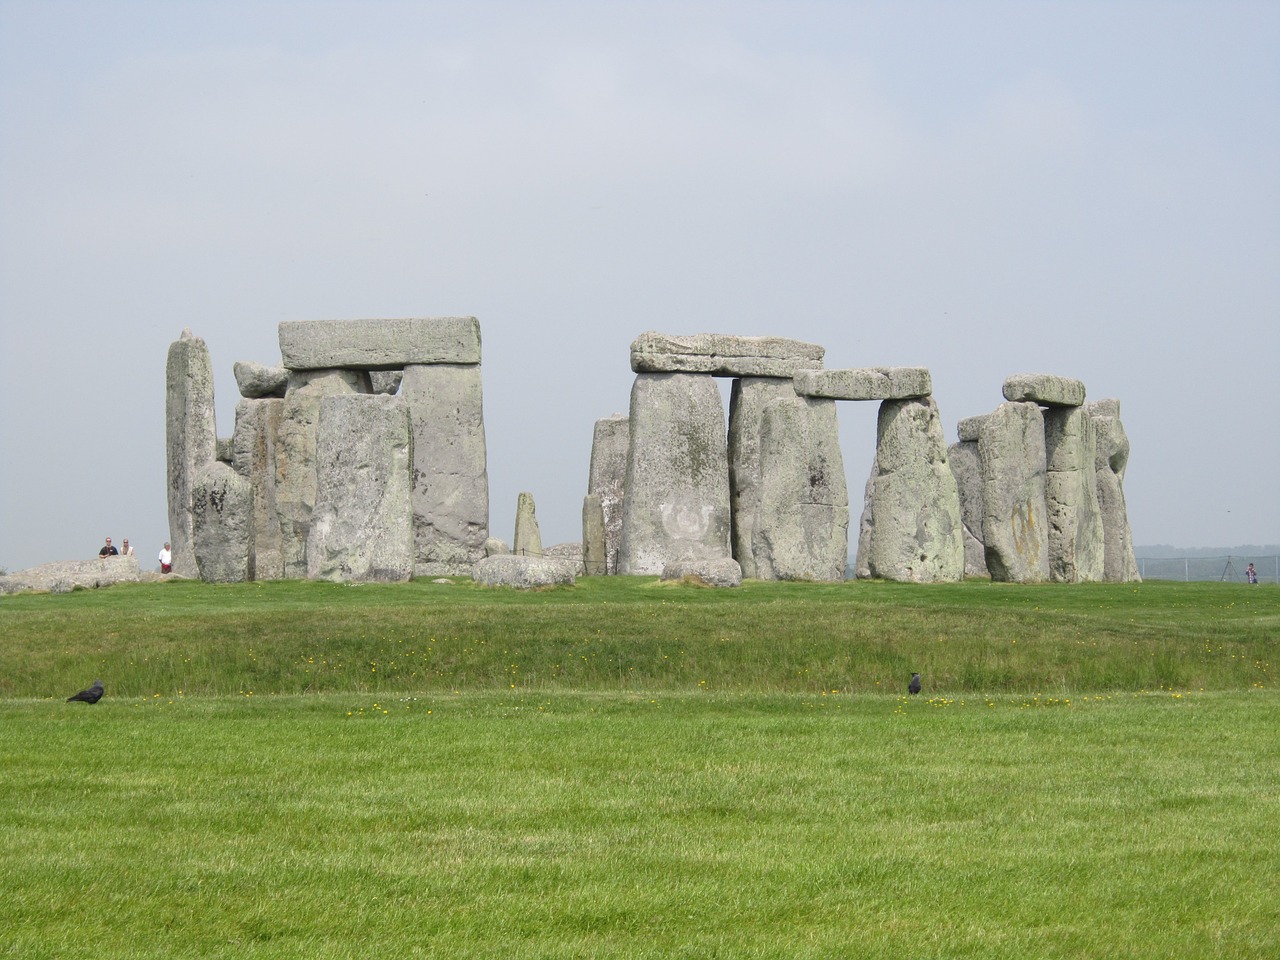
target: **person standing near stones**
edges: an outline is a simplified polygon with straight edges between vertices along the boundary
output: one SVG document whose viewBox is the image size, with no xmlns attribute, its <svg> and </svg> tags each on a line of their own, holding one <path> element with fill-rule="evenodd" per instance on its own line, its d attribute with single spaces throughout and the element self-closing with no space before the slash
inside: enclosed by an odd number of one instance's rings
<svg viewBox="0 0 1280 960">
<path fill-rule="evenodd" d="M 130 546 L 130 542 L 126 537 L 122 543 L 120 551 L 120 556 L 134 556 L 135 554 L 134 549 Z"/>
<path fill-rule="evenodd" d="M 119 550 L 112 544 L 112 540 L 110 537 L 106 537 L 104 546 L 99 550 L 99 558 L 105 558 L 109 556 L 119 556 Z"/>
<path fill-rule="evenodd" d="M 1258 582 L 1257 572 L 1253 563 L 1249 563 L 1246 570 L 1246 579 L 1248 584 L 1256 585 Z"/>
<path fill-rule="evenodd" d="M 169 542 L 165 542 L 159 553 L 158 557 L 161 573 L 167 574 L 172 572 L 172 556 L 171 547 Z"/>
</svg>

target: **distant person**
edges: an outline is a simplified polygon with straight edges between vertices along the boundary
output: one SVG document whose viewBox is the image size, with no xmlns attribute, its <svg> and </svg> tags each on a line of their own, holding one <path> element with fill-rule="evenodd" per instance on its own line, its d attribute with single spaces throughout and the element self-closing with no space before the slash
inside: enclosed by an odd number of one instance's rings
<svg viewBox="0 0 1280 960">
<path fill-rule="evenodd" d="M 99 557 L 104 558 L 110 556 L 119 556 L 119 551 L 112 543 L 112 538 L 106 537 L 104 546 L 99 550 Z"/>
<path fill-rule="evenodd" d="M 169 542 L 165 542 L 159 553 L 158 559 L 159 559 L 161 573 L 167 574 L 172 572 L 172 556 L 171 547 Z"/>
<path fill-rule="evenodd" d="M 126 538 L 122 541 L 122 546 L 120 551 L 120 555 L 125 556 L 134 556 L 135 554 L 134 550 L 130 545 L 130 541 Z"/>
<path fill-rule="evenodd" d="M 1258 583 L 1258 578 L 1254 563 L 1249 563 L 1246 570 L 1246 577 L 1247 583 L 1255 585 Z"/>
</svg>

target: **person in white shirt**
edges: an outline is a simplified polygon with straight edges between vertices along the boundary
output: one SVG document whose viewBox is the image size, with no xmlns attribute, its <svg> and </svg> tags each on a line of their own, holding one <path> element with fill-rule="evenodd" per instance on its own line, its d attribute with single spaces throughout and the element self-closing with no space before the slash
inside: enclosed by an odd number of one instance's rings
<svg viewBox="0 0 1280 960">
<path fill-rule="evenodd" d="M 159 553 L 159 560 L 161 572 L 166 574 L 172 572 L 172 555 L 170 543 L 166 542 Z"/>
</svg>

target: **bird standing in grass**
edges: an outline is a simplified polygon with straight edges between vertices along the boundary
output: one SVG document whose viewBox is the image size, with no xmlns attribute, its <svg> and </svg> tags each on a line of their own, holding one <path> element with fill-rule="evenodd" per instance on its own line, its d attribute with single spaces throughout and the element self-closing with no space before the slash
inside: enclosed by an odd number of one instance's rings
<svg viewBox="0 0 1280 960">
<path fill-rule="evenodd" d="M 103 696 L 104 690 L 101 680 L 97 679 L 92 686 L 87 689 L 82 690 L 67 698 L 67 702 L 83 702 L 91 704 L 97 703 Z"/>
<path fill-rule="evenodd" d="M 908 685 L 908 692 L 913 695 L 919 694 L 921 690 L 921 678 L 919 672 L 913 673 L 910 681 Z"/>
</svg>

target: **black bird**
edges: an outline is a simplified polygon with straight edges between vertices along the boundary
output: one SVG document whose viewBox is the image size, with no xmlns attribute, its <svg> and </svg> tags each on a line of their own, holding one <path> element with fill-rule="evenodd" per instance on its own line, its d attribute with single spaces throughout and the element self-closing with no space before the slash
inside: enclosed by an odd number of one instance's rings
<svg viewBox="0 0 1280 960">
<path fill-rule="evenodd" d="M 908 685 L 908 692 L 913 695 L 921 693 L 921 679 L 919 673 L 913 673 L 910 681 Z"/>
<path fill-rule="evenodd" d="M 104 690 L 101 680 L 98 678 L 90 688 L 78 692 L 72 696 L 67 698 L 67 702 L 71 702 L 76 701 L 91 704 L 97 703 L 103 696 Z"/>
</svg>

